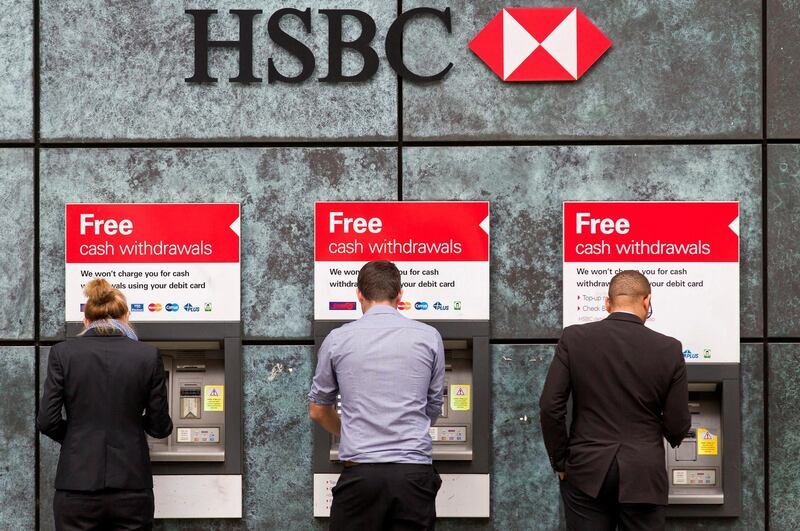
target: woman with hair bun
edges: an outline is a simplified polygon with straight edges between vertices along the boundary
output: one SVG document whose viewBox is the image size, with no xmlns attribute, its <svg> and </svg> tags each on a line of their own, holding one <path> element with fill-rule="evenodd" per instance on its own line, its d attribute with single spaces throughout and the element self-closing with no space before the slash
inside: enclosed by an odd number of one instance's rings
<svg viewBox="0 0 800 531">
<path fill-rule="evenodd" d="M 93 279 L 85 287 L 84 331 L 76 338 L 55 345 L 50 349 L 47 372 L 37 423 L 40 432 L 61 444 L 61 449 L 55 484 L 56 491 L 53 508 L 57 531 L 73 531 L 94 529 L 113 530 L 152 530 L 154 511 L 152 473 L 146 434 L 158 439 L 170 436 L 173 426 L 168 411 L 166 380 L 160 353 L 154 346 L 139 342 L 128 321 L 129 311 L 125 296 L 104 279 Z"/>
</svg>

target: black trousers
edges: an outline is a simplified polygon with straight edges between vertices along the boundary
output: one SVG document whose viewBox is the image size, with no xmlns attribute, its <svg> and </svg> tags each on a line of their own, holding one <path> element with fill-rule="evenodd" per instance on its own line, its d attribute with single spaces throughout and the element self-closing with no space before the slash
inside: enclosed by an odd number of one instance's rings
<svg viewBox="0 0 800 531">
<path fill-rule="evenodd" d="M 442 481 L 432 465 L 383 463 L 378 464 L 361 464 L 349 468 L 345 468 L 333 490 L 330 524 L 330 531 L 411 531 L 435 530 L 435 500 Z"/>
<path fill-rule="evenodd" d="M 568 531 L 615 531 L 618 527 L 620 531 L 663 531 L 665 527 L 666 509 L 665 505 L 620 503 L 618 499 L 619 485 L 619 468 L 615 458 L 608 472 L 597 498 L 593 498 L 571 485 L 568 476 L 560 483 Z"/>
<path fill-rule="evenodd" d="M 154 503 L 152 489 L 134 490 L 105 489 L 101 491 L 75 491 L 57 490 L 54 499 L 54 518 L 57 531 L 148 531 L 153 529 Z"/>
</svg>

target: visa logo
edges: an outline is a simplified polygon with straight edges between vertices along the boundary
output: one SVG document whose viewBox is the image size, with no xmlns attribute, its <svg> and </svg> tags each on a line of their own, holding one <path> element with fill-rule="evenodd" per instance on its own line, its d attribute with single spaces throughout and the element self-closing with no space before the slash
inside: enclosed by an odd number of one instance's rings
<svg viewBox="0 0 800 531">
<path fill-rule="evenodd" d="M 144 304 L 140 303 L 132 303 L 131 306 L 131 312 L 143 312 L 144 310 Z"/>
</svg>

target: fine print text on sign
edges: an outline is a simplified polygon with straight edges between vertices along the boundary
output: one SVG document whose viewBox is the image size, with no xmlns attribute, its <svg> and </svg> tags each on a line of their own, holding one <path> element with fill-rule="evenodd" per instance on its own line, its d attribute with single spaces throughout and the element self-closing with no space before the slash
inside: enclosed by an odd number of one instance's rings
<svg viewBox="0 0 800 531">
<path fill-rule="evenodd" d="M 682 341 L 686 361 L 692 363 L 739 363 L 739 202 L 565 202 L 563 206 L 564 253 L 563 270 L 563 326 L 600 320 L 607 316 L 604 306 L 609 281 L 615 273 L 628 269 L 639 270 L 650 280 L 653 292 L 653 315 L 647 322 L 647 326 Z"/>
<path fill-rule="evenodd" d="M 127 296 L 131 321 L 240 321 L 240 208 L 238 204 L 66 204 L 65 229 L 65 301 L 67 321 L 82 321 L 84 300 L 83 286 L 94 277 L 104 277 Z"/>
<path fill-rule="evenodd" d="M 357 273 L 367 261 L 383 259 L 395 262 L 402 274 L 404 295 L 399 308 L 408 317 L 425 320 L 489 320 L 489 202 L 318 202 L 315 207 L 315 262 L 314 279 L 315 319 L 352 320 L 362 315 L 356 299 Z"/>
</svg>

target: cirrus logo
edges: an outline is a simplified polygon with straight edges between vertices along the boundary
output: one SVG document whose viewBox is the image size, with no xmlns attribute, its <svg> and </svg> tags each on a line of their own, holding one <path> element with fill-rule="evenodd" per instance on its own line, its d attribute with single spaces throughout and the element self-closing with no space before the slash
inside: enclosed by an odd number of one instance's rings
<svg viewBox="0 0 800 531">
<path fill-rule="evenodd" d="M 177 312 L 179 309 L 179 305 L 176 303 L 167 303 L 165 306 L 165 310 L 168 312 Z"/>
<path fill-rule="evenodd" d="M 414 308 L 417 310 L 421 310 L 423 311 L 428 309 L 428 303 L 423 301 L 422 301 L 415 303 Z"/>
</svg>

